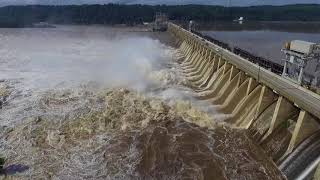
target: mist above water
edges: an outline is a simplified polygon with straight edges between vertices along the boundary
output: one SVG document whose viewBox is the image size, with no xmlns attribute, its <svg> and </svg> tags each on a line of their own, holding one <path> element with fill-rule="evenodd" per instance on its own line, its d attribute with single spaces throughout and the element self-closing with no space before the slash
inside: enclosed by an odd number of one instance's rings
<svg viewBox="0 0 320 180">
<path fill-rule="evenodd" d="M 1 113 L 6 114 L 0 117 L 1 123 L 7 124 L 8 121 L 15 121 L 28 115 L 23 109 L 27 108 L 37 101 L 42 95 L 48 91 L 55 90 L 72 89 L 77 92 L 80 85 L 92 83 L 102 88 L 128 87 L 142 91 L 153 84 L 153 80 L 148 77 L 151 72 L 161 68 L 161 62 L 167 60 L 171 50 L 160 43 L 160 42 L 149 37 L 137 34 L 122 32 L 112 28 L 92 27 L 88 28 L 87 27 L 62 27 L 55 29 L 1 29 L 0 36 L 2 42 L 0 46 L 0 80 L 5 81 L 2 86 L 7 86 L 11 94 L 9 97 L 8 110 Z"/>
<path fill-rule="evenodd" d="M 1 70 L 0 79 L 20 79 L 25 89 L 46 89 L 55 87 L 62 83 L 64 88 L 66 87 L 90 81 L 95 81 L 103 83 L 109 86 L 119 86 L 129 84 L 143 88 L 146 79 L 145 75 L 154 69 L 154 63 L 162 61 L 167 58 L 166 48 L 160 42 L 147 37 L 131 36 L 122 35 L 115 33 L 112 39 L 106 35 L 101 34 L 99 36 L 93 32 L 88 31 L 84 34 L 78 34 L 78 37 L 67 36 L 66 33 L 72 33 L 57 30 L 53 31 L 39 30 L 35 32 L 25 30 L 11 34 L 3 35 L 1 49 L 0 53 L 1 57 L 0 66 Z"/>
<path fill-rule="evenodd" d="M 53 112 L 42 112 L 38 106 L 39 99 L 56 94 L 64 94 L 64 91 L 71 91 L 71 96 L 77 96 L 82 93 L 83 89 L 97 92 L 102 89 L 109 88 L 127 88 L 142 92 L 146 95 L 159 97 L 174 105 L 176 99 L 184 100 L 195 103 L 205 111 L 209 112 L 213 112 L 208 103 L 202 102 L 198 102 L 190 96 L 188 89 L 181 86 L 184 80 L 180 77 L 172 63 L 174 49 L 163 44 L 158 40 L 152 38 L 146 34 L 129 32 L 122 29 L 100 27 L 70 26 L 63 26 L 55 29 L 0 29 L 0 36 L 2 43 L 0 46 L 0 80 L 6 81 L 1 85 L 8 88 L 11 94 L 8 98 L 8 103 L 5 107 L 0 118 L 0 125 L 8 125 L 12 123 L 18 122 L 29 116 L 41 115 Z M 74 109 L 76 105 L 72 105 L 71 109 L 65 108 L 55 114 L 63 114 Z M 84 96 L 78 101 L 85 101 Z M 83 103 L 79 102 L 79 106 Z"/>
</svg>

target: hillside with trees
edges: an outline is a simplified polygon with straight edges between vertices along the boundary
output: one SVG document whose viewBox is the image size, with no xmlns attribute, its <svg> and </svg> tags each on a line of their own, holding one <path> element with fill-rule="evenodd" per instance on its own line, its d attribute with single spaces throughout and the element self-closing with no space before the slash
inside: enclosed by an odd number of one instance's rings
<svg viewBox="0 0 320 180">
<path fill-rule="evenodd" d="M 29 26 L 33 23 L 46 22 L 57 24 L 106 24 L 110 25 L 115 24 L 128 24 L 126 25 L 140 24 L 143 22 L 151 22 L 153 19 L 156 12 L 168 13 L 170 20 L 181 20 L 183 21 L 192 19 L 201 22 L 207 22 L 232 20 L 242 16 L 246 17 L 247 20 L 258 21 L 320 21 L 320 5 L 298 5 L 276 6 L 264 6 L 242 7 L 230 7 L 199 5 L 186 5 L 172 6 L 160 5 L 156 6 L 144 5 L 130 5 L 109 4 L 105 5 L 53 6 L 42 6 L 38 5 L 20 6 L 9 6 L 0 8 L 0 27 L 24 27 Z"/>
</svg>

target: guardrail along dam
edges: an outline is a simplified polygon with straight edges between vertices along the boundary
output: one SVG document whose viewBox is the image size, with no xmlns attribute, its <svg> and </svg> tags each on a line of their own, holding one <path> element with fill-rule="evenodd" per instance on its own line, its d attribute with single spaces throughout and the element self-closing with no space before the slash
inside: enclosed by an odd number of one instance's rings
<svg viewBox="0 0 320 180">
<path fill-rule="evenodd" d="M 266 66 L 260 66 L 238 55 L 229 49 L 194 32 L 190 32 L 175 24 L 169 22 L 167 32 L 141 32 L 141 28 L 62 26 L 52 29 L 44 29 L 13 31 L 0 31 L 0 37 L 3 43 L 0 47 L 0 91 L 0 179 L 162 179 L 233 180 L 320 179 L 320 96 L 313 92 L 279 75 L 283 71 L 283 67 L 266 62 Z"/>
</svg>

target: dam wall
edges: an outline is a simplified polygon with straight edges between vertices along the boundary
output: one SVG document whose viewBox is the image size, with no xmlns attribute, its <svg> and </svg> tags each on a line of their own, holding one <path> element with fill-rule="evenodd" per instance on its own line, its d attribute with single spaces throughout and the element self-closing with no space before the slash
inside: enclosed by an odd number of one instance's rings
<svg viewBox="0 0 320 180">
<path fill-rule="evenodd" d="M 320 130 L 320 96 L 274 73 L 235 54 L 229 50 L 221 47 L 207 40 L 172 23 L 169 23 L 168 31 L 172 34 L 178 47 L 178 52 L 176 56 L 182 72 L 188 81 L 188 85 L 194 90 L 194 96 L 199 99 L 212 103 L 217 111 L 217 117 L 212 118 L 219 118 L 236 128 L 246 129 L 249 135 L 255 142 L 259 144 L 275 163 L 284 168 L 283 172 L 287 166 L 282 164 L 289 158 L 294 159 L 298 157 L 299 152 L 309 148 L 319 141 L 320 138 L 313 138 Z M 315 156 L 320 156 L 318 151 L 309 151 Z M 309 140 L 309 143 L 303 143 Z"/>
</svg>

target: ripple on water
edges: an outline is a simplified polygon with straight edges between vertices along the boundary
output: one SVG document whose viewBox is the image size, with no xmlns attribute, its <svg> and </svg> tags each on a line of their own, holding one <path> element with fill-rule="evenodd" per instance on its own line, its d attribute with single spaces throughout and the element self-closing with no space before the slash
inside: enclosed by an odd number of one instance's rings
<svg viewBox="0 0 320 180">
<path fill-rule="evenodd" d="M 78 115 L 60 122 L 49 120 L 44 117 L 30 119 L 13 128 L 6 129 L 4 134 L 6 141 L 2 146 L 1 150 L 7 158 L 7 164 L 18 162 L 31 167 L 21 178 L 48 178 L 71 179 L 89 178 L 98 179 L 281 179 L 278 170 L 268 162 L 262 152 L 246 137 L 245 132 L 217 126 L 210 129 L 185 121 L 184 117 L 192 120 L 196 123 L 201 120 L 188 115 L 187 110 L 174 108 L 159 99 L 147 97 L 140 94 L 123 89 L 118 89 L 108 92 L 92 100 L 93 104 L 97 103 L 104 104 L 100 110 L 90 109 L 87 114 Z M 49 108 L 55 108 L 66 101 L 51 100 L 47 102 Z"/>
</svg>

